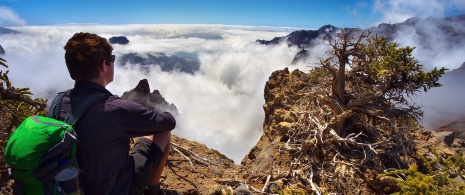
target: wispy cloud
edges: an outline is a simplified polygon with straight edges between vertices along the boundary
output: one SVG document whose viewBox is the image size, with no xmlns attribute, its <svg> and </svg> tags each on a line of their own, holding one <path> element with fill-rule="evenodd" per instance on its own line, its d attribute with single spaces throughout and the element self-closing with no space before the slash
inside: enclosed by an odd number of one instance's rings
<svg viewBox="0 0 465 195">
<path fill-rule="evenodd" d="M 399 23 L 404 21 L 412 17 L 418 17 L 422 18 L 433 17 L 444 17 L 448 11 L 458 10 L 465 11 L 465 1 L 461 0 L 411 0 L 407 1 L 403 0 L 375 0 L 373 4 L 373 13 L 380 14 L 382 18 L 376 22 L 376 25 L 380 23 Z"/>
<path fill-rule="evenodd" d="M 16 12 L 16 11 L 8 7 L 4 6 L 0 6 L 0 26 L 4 26 L 2 27 L 9 26 L 22 26 L 26 25 L 26 21 L 19 16 Z"/>
</svg>

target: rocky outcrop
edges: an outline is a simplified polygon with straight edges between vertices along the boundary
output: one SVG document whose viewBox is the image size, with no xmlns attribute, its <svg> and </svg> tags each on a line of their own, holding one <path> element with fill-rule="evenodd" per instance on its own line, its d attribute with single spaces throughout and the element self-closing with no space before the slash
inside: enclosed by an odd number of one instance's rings
<svg viewBox="0 0 465 195">
<path fill-rule="evenodd" d="M 413 164 L 421 162 L 417 153 L 434 160 L 435 156 L 434 150 L 442 157 L 446 158 L 453 156 L 462 155 L 465 148 L 465 141 L 453 132 L 439 132 L 427 130 L 420 127 L 411 132 L 414 145 L 408 153 L 404 153 L 400 158 L 390 162 L 392 156 L 381 154 L 374 158 L 361 169 L 353 169 L 354 166 L 339 164 L 332 161 L 326 161 L 323 157 L 317 162 L 318 166 L 310 164 L 308 160 L 296 157 L 303 151 L 314 151 L 310 148 L 305 150 L 305 140 L 300 140 L 301 145 L 289 145 L 289 140 L 295 141 L 296 133 L 295 129 L 304 122 L 301 117 L 306 112 L 296 110 L 309 103 L 313 98 L 306 96 L 305 91 L 311 89 L 315 81 L 311 76 L 298 70 L 291 71 L 285 69 L 273 72 L 265 86 L 265 103 L 263 107 L 266 116 L 263 125 L 264 133 L 258 142 L 250 151 L 242 161 L 241 174 L 249 185 L 258 189 L 264 186 L 269 177 L 268 185 L 273 185 L 279 189 L 291 189 L 308 194 L 312 194 L 311 182 L 327 190 L 326 192 L 331 193 L 347 192 L 367 194 L 389 194 L 401 190 L 394 181 L 387 178 L 377 178 L 377 175 L 386 170 L 393 170 L 393 167 L 401 167 L 406 168 Z M 325 172 L 330 170 L 332 177 L 317 176 L 320 172 Z M 310 175 L 311 170 L 315 171 L 312 179 Z M 463 180 L 462 176 L 458 175 L 457 180 Z M 391 162 L 397 164 L 390 168 Z M 372 166 L 377 163 L 382 166 Z M 377 151 L 384 151 L 380 147 Z M 321 171 L 320 167 L 327 167 Z M 300 169 L 302 165 L 307 168 Z"/>
<path fill-rule="evenodd" d="M 175 55 L 169 56 L 163 53 L 141 55 L 134 53 L 123 54 L 119 59 L 119 63 L 124 66 L 129 63 L 130 64 L 138 64 L 142 69 L 150 70 L 151 66 L 160 66 L 161 70 L 167 72 L 174 71 L 178 71 L 187 73 L 192 74 L 200 69 L 200 63 L 199 59 L 195 57 L 185 56 L 179 56 Z"/>
<path fill-rule="evenodd" d="M 0 54 L 5 54 L 5 51 L 1 45 L 0 46 Z"/>
<path fill-rule="evenodd" d="M 130 91 L 124 93 L 121 97 L 123 99 L 129 99 L 131 100 L 139 103 L 145 107 L 152 110 L 156 110 L 161 112 L 165 111 L 169 112 L 173 114 L 178 114 L 178 110 L 174 104 L 170 104 L 167 102 L 165 100 L 162 96 L 158 90 L 154 90 L 151 94 L 150 92 L 150 88 L 147 79 L 142 79 L 134 89 Z"/>
<path fill-rule="evenodd" d="M 113 44 L 119 44 L 124 45 L 129 43 L 129 40 L 124 36 L 118 36 L 114 37 L 111 37 L 109 40 L 110 43 Z"/>
</svg>

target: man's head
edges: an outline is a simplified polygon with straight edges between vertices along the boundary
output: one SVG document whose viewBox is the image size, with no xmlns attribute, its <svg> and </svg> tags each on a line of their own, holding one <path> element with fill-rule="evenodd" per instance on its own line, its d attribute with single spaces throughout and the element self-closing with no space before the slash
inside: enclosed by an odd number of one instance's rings
<svg viewBox="0 0 465 195">
<path fill-rule="evenodd" d="M 102 69 L 106 71 L 106 68 L 113 68 L 114 56 L 112 56 L 112 51 L 113 49 L 106 39 L 94 34 L 80 32 L 75 34 L 69 39 L 67 43 L 64 47 L 65 51 L 65 59 L 68 70 L 72 79 L 76 81 L 91 81 L 100 77 Z"/>
</svg>

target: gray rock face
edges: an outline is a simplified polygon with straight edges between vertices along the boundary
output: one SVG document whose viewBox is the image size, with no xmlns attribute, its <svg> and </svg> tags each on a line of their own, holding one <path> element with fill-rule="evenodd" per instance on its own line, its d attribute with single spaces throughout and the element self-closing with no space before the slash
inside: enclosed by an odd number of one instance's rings
<svg viewBox="0 0 465 195">
<path fill-rule="evenodd" d="M 5 51 L 1 45 L 0 46 L 0 54 L 5 54 Z"/>
</svg>

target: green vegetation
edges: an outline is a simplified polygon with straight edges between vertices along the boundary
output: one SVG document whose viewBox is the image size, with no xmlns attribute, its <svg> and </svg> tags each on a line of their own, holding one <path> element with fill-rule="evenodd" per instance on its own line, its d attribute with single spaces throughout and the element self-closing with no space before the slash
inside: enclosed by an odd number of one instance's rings
<svg viewBox="0 0 465 195">
<path fill-rule="evenodd" d="M 47 115 L 46 106 L 46 100 L 39 98 L 34 99 L 30 96 L 34 95 L 29 91 L 29 88 L 17 88 L 13 86 L 8 77 L 8 70 L 4 71 L 6 72 L 0 71 L 0 112 L 4 118 L 0 121 L 2 125 L 4 125 L 2 130 L 9 134 L 11 130 L 17 127 L 23 120 L 29 116 L 34 115 Z M 0 57 L 0 66 L 7 68 L 6 60 Z"/>
<path fill-rule="evenodd" d="M 424 171 L 425 173 L 419 171 L 418 165 L 414 164 L 407 169 L 396 170 L 388 172 L 387 173 L 378 175 L 378 178 L 385 177 L 389 177 L 397 182 L 402 189 L 402 191 L 394 194 L 422 194 L 426 195 L 441 194 L 449 194 L 453 195 L 457 194 L 465 194 L 465 184 L 461 184 L 454 179 L 465 172 L 465 161 L 462 154 L 455 156 L 450 156 L 446 158 L 441 157 L 436 151 L 430 149 L 434 152 L 435 160 L 427 160 L 423 155 L 419 154 L 418 155 L 426 168 Z"/>
</svg>

